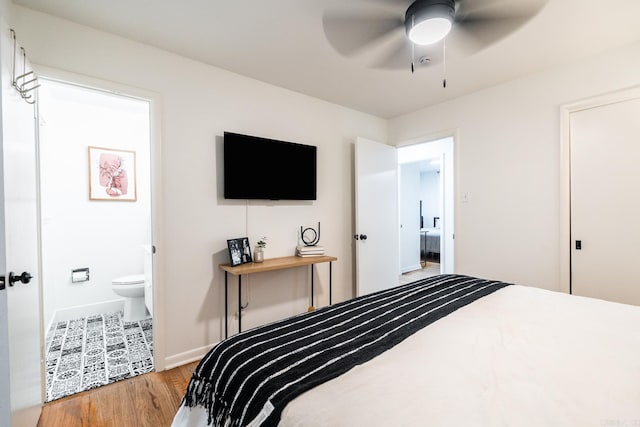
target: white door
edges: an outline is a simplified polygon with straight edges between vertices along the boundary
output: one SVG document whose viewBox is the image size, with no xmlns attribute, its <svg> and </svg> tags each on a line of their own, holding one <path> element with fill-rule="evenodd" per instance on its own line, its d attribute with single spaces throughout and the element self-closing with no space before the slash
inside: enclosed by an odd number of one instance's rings
<svg viewBox="0 0 640 427">
<path fill-rule="evenodd" d="M 640 229 L 638 222 L 640 213 L 640 97 L 574 112 L 570 114 L 571 196 L 571 289 L 573 294 L 632 304 L 640 305 L 640 271 L 637 266 L 640 259 Z"/>
<path fill-rule="evenodd" d="M 0 291 L 3 295 L 0 299 L 0 330 L 0 377 L 3 381 L 0 387 L 0 399 L 3 405 L 0 409 L 0 425 L 27 427 L 36 425 L 39 418 L 42 403 L 41 332 L 39 287 L 36 169 L 35 108 L 24 101 L 10 84 L 12 79 L 10 68 L 12 51 L 7 31 L 3 31 L 1 40 L 2 88 L 1 92 L 2 104 L 2 153 L 0 197 L 4 201 L 0 214 L 0 272 L 5 278 L 6 288 Z M 18 280 L 10 287 L 8 275 L 10 271 L 19 276 L 24 272 L 34 276 L 27 285 Z M 4 381 L 9 375 L 9 388 Z"/>
<path fill-rule="evenodd" d="M 356 287 L 358 296 L 389 288 L 398 285 L 399 267 L 398 224 L 398 181 L 397 174 L 398 168 L 397 151 L 394 147 L 360 138 L 356 140 L 355 153 L 356 217 L 355 231 L 356 243 Z"/>
</svg>

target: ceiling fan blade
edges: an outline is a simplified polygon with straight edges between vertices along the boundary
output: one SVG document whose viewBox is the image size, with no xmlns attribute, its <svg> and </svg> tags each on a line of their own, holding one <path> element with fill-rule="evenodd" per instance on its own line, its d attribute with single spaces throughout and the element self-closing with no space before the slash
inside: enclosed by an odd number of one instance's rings
<svg viewBox="0 0 640 427">
<path fill-rule="evenodd" d="M 456 0 L 455 21 L 462 21 L 475 19 L 504 18 L 519 16 L 527 16 L 532 17 L 540 11 L 546 4 L 549 0 Z"/>
<path fill-rule="evenodd" d="M 386 5 L 390 5 L 393 7 L 399 7 L 403 8 L 401 12 L 404 12 L 414 0 L 366 0 L 368 1 Z"/>
<path fill-rule="evenodd" d="M 520 28 L 543 8 L 547 0 L 494 0 L 490 1 L 484 0 L 459 0 L 456 11 L 454 27 L 447 39 L 447 46 L 451 47 L 451 51 L 460 54 L 471 55 L 497 42 Z"/>
<path fill-rule="evenodd" d="M 412 63 L 416 72 L 423 68 L 429 68 L 437 65 L 443 63 L 443 51 L 441 43 L 425 46 L 415 45 L 412 50 L 412 44 L 402 32 L 402 36 L 393 41 L 388 49 L 389 53 L 381 57 L 373 63 L 372 68 L 392 70 L 403 69 L 410 71 Z"/>
<path fill-rule="evenodd" d="M 372 68 L 383 69 L 405 69 L 410 70 L 411 64 L 411 43 L 405 38 L 398 38 L 392 42 L 388 48 L 386 54 L 382 55 L 372 63 Z"/>
<path fill-rule="evenodd" d="M 371 47 L 384 38 L 399 28 L 403 28 L 404 24 L 400 15 L 395 15 L 387 11 L 367 11 L 367 13 L 332 13 L 326 12 L 323 16 L 323 25 L 325 36 L 333 48 L 343 56 L 350 57 L 357 55 L 363 50 Z"/>
</svg>

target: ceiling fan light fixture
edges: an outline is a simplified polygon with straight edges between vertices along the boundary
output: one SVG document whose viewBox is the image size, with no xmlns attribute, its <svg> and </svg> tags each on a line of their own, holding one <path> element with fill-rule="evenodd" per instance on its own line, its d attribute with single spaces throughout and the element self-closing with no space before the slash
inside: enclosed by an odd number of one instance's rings
<svg viewBox="0 0 640 427">
<path fill-rule="evenodd" d="M 417 0 L 410 5 L 405 14 L 405 27 L 408 38 L 414 43 L 420 45 L 427 45 L 435 43 L 441 40 L 448 34 L 451 29 L 455 13 L 455 0 Z"/>
<path fill-rule="evenodd" d="M 408 37 L 414 43 L 420 45 L 427 45 L 435 43 L 443 39 L 449 32 L 452 26 L 451 21 L 445 18 L 436 17 L 427 19 L 415 24 L 409 32 Z"/>
</svg>

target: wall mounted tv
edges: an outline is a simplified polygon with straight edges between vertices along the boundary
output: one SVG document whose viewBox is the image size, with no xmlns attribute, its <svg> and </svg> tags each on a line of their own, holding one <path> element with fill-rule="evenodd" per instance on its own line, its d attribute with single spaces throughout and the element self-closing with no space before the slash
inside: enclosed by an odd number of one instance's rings
<svg viewBox="0 0 640 427">
<path fill-rule="evenodd" d="M 316 167 L 317 147 L 313 146 L 233 133 L 224 132 L 224 199 L 300 200 L 316 200 Z"/>
</svg>

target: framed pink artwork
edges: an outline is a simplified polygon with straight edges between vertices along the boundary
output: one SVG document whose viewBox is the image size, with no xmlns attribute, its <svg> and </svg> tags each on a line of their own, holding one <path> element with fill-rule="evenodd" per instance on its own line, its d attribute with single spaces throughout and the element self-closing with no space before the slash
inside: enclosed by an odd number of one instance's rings
<svg viewBox="0 0 640 427">
<path fill-rule="evenodd" d="M 88 146 L 89 168 L 89 200 L 136 201 L 136 157 L 134 151 L 96 147 Z"/>
</svg>

